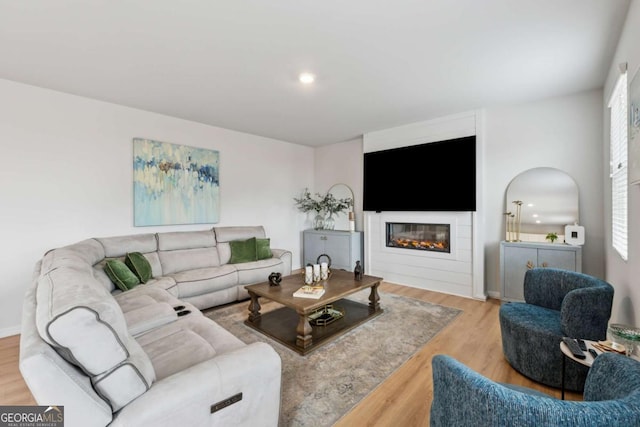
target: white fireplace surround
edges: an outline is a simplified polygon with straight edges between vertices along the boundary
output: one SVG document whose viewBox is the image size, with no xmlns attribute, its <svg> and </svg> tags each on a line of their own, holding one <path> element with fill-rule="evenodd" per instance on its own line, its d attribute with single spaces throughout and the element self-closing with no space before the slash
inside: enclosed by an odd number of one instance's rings
<svg viewBox="0 0 640 427">
<path fill-rule="evenodd" d="M 484 244 L 482 232 L 483 214 L 483 143 L 484 139 L 483 112 L 478 110 L 374 132 L 363 135 L 363 152 L 369 152 L 475 135 L 476 139 L 476 212 L 364 212 L 364 266 L 366 274 L 382 277 L 385 281 L 414 287 L 483 300 L 487 297 L 484 282 Z M 428 251 L 414 251 L 386 246 L 386 222 L 443 223 L 450 223 L 451 250 L 450 254 Z"/>
<path fill-rule="evenodd" d="M 482 297 L 483 290 L 474 290 L 474 286 L 483 288 L 481 277 L 478 281 L 474 276 L 473 253 L 473 212 L 365 212 L 365 270 L 367 274 L 384 278 L 388 282 L 472 298 Z M 386 224 L 394 222 L 450 224 L 450 252 L 417 251 L 386 246 Z"/>
</svg>

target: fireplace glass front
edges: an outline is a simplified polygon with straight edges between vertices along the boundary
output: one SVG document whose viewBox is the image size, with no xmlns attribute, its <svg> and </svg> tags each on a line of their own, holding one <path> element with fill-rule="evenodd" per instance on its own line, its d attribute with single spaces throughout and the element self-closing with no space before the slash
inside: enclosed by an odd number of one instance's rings
<svg viewBox="0 0 640 427">
<path fill-rule="evenodd" d="M 394 223 L 386 222 L 386 247 L 400 248 L 423 251 L 429 251 L 450 253 L 450 224 L 433 224 L 411 223 Z"/>
</svg>

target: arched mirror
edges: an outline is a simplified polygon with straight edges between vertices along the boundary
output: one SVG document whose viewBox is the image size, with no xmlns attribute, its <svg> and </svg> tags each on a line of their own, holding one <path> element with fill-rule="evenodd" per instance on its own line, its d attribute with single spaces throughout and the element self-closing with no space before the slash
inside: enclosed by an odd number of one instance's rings
<svg viewBox="0 0 640 427">
<path fill-rule="evenodd" d="M 344 199 L 351 198 L 351 200 L 354 200 L 354 195 L 352 189 L 346 184 L 339 183 L 334 185 L 329 189 L 328 193 L 330 193 L 337 199 Z M 334 216 L 335 224 L 334 230 L 350 230 L 349 218 L 348 211 L 343 211 L 345 212 L 338 213 Z M 352 203 L 351 211 L 353 211 L 353 205 Z"/>
<path fill-rule="evenodd" d="M 516 176 L 509 184 L 506 194 L 506 206 L 504 211 L 506 227 L 506 241 L 515 241 L 549 242 L 548 235 L 553 234 L 557 236 L 556 242 L 564 242 L 564 226 L 579 223 L 579 192 L 578 187 L 574 179 L 562 170 L 548 167 L 540 167 L 527 170 Z"/>
</svg>

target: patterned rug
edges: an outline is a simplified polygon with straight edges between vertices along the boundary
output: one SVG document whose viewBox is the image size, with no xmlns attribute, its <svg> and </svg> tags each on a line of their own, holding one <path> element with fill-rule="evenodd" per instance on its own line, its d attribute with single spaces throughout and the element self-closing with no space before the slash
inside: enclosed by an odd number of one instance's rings
<svg viewBox="0 0 640 427">
<path fill-rule="evenodd" d="M 318 427 L 331 426 L 386 379 L 441 330 L 460 314 L 460 310 L 441 306 L 393 294 L 379 292 L 382 314 L 361 325 L 305 356 L 300 355 L 243 324 L 248 312 L 248 301 L 216 309 L 209 310 L 204 313 L 246 343 L 261 341 L 269 343 L 281 356 L 283 370 L 282 379 L 280 427 Z M 279 304 L 261 299 L 262 313 L 281 307 Z M 349 298 L 368 305 L 368 292 L 362 292 Z"/>
</svg>

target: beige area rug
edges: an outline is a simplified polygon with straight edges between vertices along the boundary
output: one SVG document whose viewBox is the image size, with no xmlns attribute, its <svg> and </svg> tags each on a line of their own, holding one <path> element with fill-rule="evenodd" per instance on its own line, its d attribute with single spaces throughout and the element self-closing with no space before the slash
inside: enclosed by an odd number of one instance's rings
<svg viewBox="0 0 640 427">
<path fill-rule="evenodd" d="M 244 325 L 248 312 L 248 301 L 216 309 L 209 310 L 204 313 L 246 343 L 261 341 L 270 343 L 282 358 L 282 379 L 280 427 L 317 426 L 331 426 L 386 379 L 459 314 L 460 310 L 441 306 L 393 294 L 380 292 L 380 302 L 383 313 L 305 356 L 300 355 L 277 342 Z M 260 299 L 263 313 L 282 306 L 276 303 Z M 349 298 L 367 304 L 369 292 L 361 292 Z"/>
</svg>

